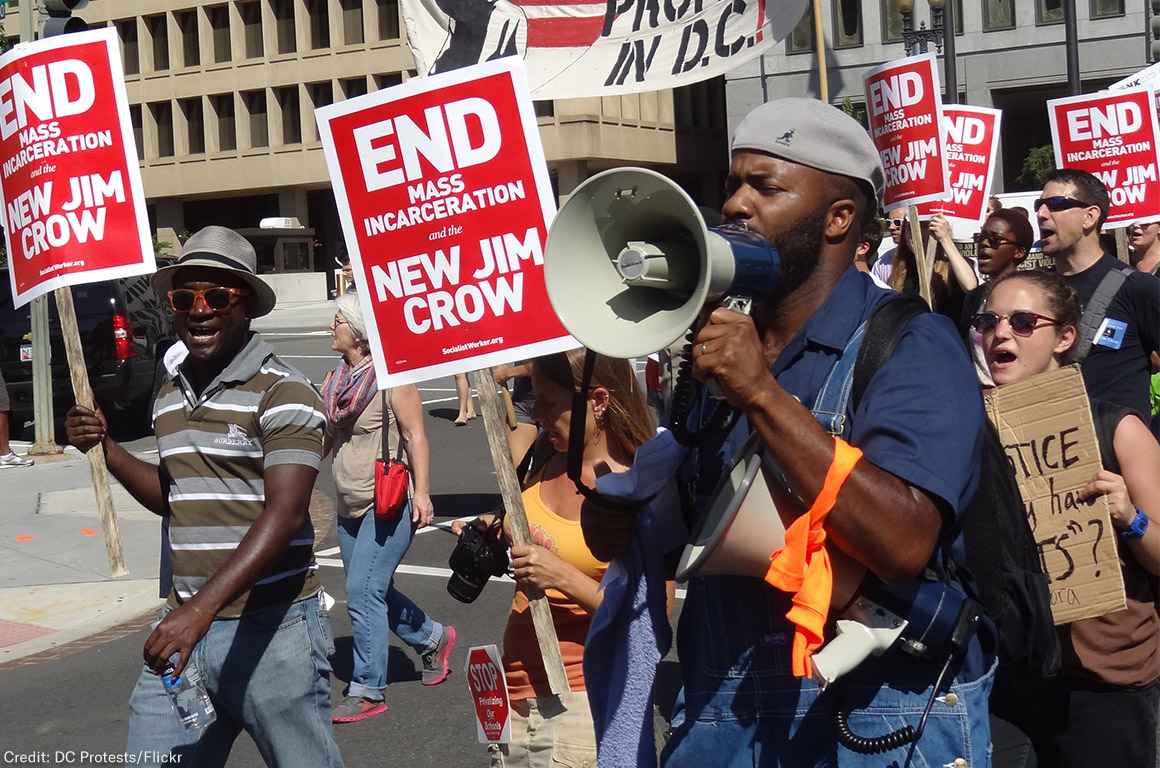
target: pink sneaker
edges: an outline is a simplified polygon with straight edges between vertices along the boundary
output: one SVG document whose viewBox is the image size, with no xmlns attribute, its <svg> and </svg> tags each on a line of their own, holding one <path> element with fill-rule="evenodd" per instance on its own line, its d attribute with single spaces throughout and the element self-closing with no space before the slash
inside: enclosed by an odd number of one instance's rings
<svg viewBox="0 0 1160 768">
<path fill-rule="evenodd" d="M 448 677 L 450 670 L 450 661 L 455 646 L 457 634 L 454 626 L 444 625 L 443 633 L 439 643 L 434 649 L 421 655 L 423 668 L 422 675 L 422 684 L 426 686 L 438 685 Z"/>
<path fill-rule="evenodd" d="M 358 697 L 347 696 L 333 708 L 332 722 L 338 724 L 359 722 L 384 713 L 388 711 L 388 705 L 383 701 L 374 701 Z"/>
</svg>

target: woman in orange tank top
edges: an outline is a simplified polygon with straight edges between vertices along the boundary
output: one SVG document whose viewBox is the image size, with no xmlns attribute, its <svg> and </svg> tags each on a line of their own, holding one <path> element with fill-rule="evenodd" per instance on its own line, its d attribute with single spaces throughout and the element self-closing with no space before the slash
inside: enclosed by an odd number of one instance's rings
<svg viewBox="0 0 1160 768">
<path fill-rule="evenodd" d="M 580 388 L 585 349 L 536 359 L 532 368 L 536 419 L 542 433 L 533 449 L 538 460 L 526 476 L 523 500 L 534 544 L 512 547 L 512 564 L 517 586 L 504 637 L 503 664 L 512 703 L 511 744 L 489 749 L 492 768 L 596 765 L 595 735 L 584 685 L 582 658 L 589 622 L 601 602 L 600 582 L 609 561 L 628 540 L 633 520 L 626 519 L 610 524 L 608 517 L 618 513 L 595 508 L 580 495 L 566 473 L 573 393 Z M 582 480 L 591 488 L 604 473 L 628 471 L 637 447 L 652 436 L 653 428 L 643 393 L 629 361 L 598 356 L 587 401 Z M 556 698 L 550 693 L 529 610 L 527 591 L 543 591 L 548 599 L 572 693 Z M 583 522 L 597 514 L 601 517 L 600 532 Z"/>
</svg>

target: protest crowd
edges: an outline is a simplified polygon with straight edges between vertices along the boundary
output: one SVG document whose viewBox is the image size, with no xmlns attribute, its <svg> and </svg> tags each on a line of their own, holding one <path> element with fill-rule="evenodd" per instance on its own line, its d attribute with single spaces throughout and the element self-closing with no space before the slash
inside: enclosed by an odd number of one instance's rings
<svg viewBox="0 0 1160 768">
<path fill-rule="evenodd" d="M 480 369 L 510 405 L 502 477 L 515 476 L 515 498 L 453 527 L 450 593 L 470 603 L 491 577 L 511 574 L 516 582 L 496 661 L 502 679 L 471 693 L 503 700 L 511 715 L 463 764 L 502 767 L 980 766 L 1160 767 L 1160 220 L 1131 215 L 1083 149 L 1065 149 L 1029 208 L 1009 207 L 978 189 L 968 216 L 950 202 L 947 171 L 908 179 L 881 140 L 896 128 L 870 115 L 870 128 L 820 99 L 785 98 L 758 105 L 734 129 L 720 226 L 689 229 L 729 262 L 729 289 L 705 288 L 668 337 L 655 347 L 671 390 L 652 405 L 626 350 L 648 343 L 616 329 L 664 303 L 639 287 L 628 310 L 594 278 L 553 283 L 551 269 L 592 258 L 575 212 L 602 194 L 599 180 L 564 206 L 541 249 L 517 199 L 488 211 L 480 270 L 444 305 L 407 287 L 418 272 L 384 270 L 402 235 L 352 225 L 373 215 L 347 179 L 346 230 L 379 240 L 351 242 L 354 288 L 336 298 L 329 330 L 337 364 L 322 382 L 310 382 L 250 326 L 277 305 L 250 241 L 233 229 L 210 225 L 190 235 L 175 262 L 152 272 L 152 288 L 171 310 L 178 339 L 151 410 L 160 463 L 148 463 L 118 444 L 101 409 L 76 404 L 66 415 L 67 440 L 80 451 L 102 453 L 110 475 L 165 524 L 172 584 L 143 649 L 144 665 L 128 699 L 128 753 L 222 766 L 244 730 L 269 766 L 343 766 L 335 731 L 389 715 L 390 633 L 411 650 L 427 687 L 444 684 L 466 655 L 448 618 L 430 614 L 393 583 L 416 532 L 434 521 L 432 450 L 415 375 L 400 376 L 402 362 L 455 378 L 458 426 L 477 417 L 466 371 Z M 502 302 L 509 288 L 551 317 L 551 348 L 523 344 L 526 355 L 475 350 L 482 365 L 443 368 L 434 331 Z M 332 700 L 332 606 L 317 573 L 309 501 L 320 472 L 332 472 L 354 663 L 343 697 Z M 624 235 L 609 255 L 629 285 L 627 252 L 649 265 L 649 240 L 679 239 L 681 194 L 630 215 L 658 224 L 659 235 Z M 671 714 L 658 711 L 657 664 L 672 653 L 680 666 L 680 690 Z M 319 110 L 324 142 L 336 158 L 358 142 L 336 140 L 346 106 Z M 593 218 L 603 226 L 650 183 L 640 176 Z M 464 130 L 453 137 L 460 170 L 489 161 Z M 492 326 L 513 337 L 545 324 L 498 311 Z M 8 449 L 5 395 L 0 398 L 0 467 L 27 463 Z M 408 348 L 384 341 L 384 329 L 407 316 Z M 489 147 L 486 99 L 454 101 L 476 112 Z M 946 165 L 941 118 L 932 125 L 938 163 Z M 372 162 L 366 190 L 390 189 Z M 1047 268 L 1022 268 L 1033 252 Z"/>
</svg>

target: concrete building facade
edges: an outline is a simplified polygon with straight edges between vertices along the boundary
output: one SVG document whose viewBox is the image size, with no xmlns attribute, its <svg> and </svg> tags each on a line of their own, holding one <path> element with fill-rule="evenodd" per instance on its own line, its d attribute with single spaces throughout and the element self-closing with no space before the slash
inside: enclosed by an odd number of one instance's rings
<svg viewBox="0 0 1160 768">
<path fill-rule="evenodd" d="M 1019 179 L 1024 159 L 1031 148 L 1050 143 L 1045 100 L 1068 95 L 1062 3 L 1058 0 L 945 0 L 945 12 L 956 15 L 956 60 L 960 103 L 1004 109 L 1000 161 L 993 191 L 1014 191 L 1027 187 Z M 867 69 L 904 56 L 901 7 L 913 6 L 914 26 L 932 22 L 928 0 L 824 0 L 823 20 L 830 101 L 864 115 L 863 75 Z M 1084 92 L 1097 90 L 1148 65 L 1146 51 L 1145 0 L 1076 0 L 1080 66 Z M 793 34 L 763 58 L 728 74 L 726 87 L 729 130 L 756 104 L 783 96 L 818 95 L 818 71 L 813 44 L 812 18 L 808 13 Z"/>
<path fill-rule="evenodd" d="M 181 234 L 212 223 L 241 229 L 258 248 L 260 267 L 285 301 L 320 299 L 333 287 L 333 269 L 345 250 L 313 112 L 318 107 L 400 83 L 417 75 L 401 21 L 398 0 L 94 0 L 78 14 L 92 27 L 112 26 L 117 32 L 125 65 L 127 90 L 151 221 L 155 231 Z M 723 80 L 688 88 L 615 97 L 536 102 L 536 111 L 554 185 L 561 199 L 592 173 L 622 165 L 645 165 L 673 176 L 698 198 L 717 195 L 726 157 Z M 18 39 L 21 16 L 30 0 L 9 0 L 5 37 Z M 296 219 L 279 229 L 258 229 L 262 218 Z"/>
</svg>

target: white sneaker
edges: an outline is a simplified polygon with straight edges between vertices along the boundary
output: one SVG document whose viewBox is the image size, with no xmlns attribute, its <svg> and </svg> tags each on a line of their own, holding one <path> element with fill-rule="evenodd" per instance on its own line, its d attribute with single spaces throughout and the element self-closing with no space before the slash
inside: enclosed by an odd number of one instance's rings
<svg viewBox="0 0 1160 768">
<path fill-rule="evenodd" d="M 0 468 L 33 466 L 34 462 L 33 460 L 20 456 L 11 451 L 5 455 L 0 456 Z"/>
</svg>

